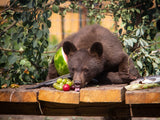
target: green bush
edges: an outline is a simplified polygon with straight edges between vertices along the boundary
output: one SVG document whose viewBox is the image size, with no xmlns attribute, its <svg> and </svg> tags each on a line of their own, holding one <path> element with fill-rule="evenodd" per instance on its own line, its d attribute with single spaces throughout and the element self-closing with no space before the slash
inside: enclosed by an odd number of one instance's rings
<svg viewBox="0 0 160 120">
<path fill-rule="evenodd" d="M 49 9 L 49 5 L 46 0 L 25 0 L 27 1 L 19 0 L 10 0 L 10 5 L 8 8 L 1 12 L 1 21 L 2 25 L 0 27 L 1 32 L 0 35 L 0 49 L 1 47 L 0 54 L 0 66 L 1 72 L 0 79 L 1 85 L 5 84 L 9 85 L 13 83 L 22 84 L 29 84 L 41 81 L 41 80 L 45 80 L 46 74 L 47 74 L 48 60 L 47 56 L 43 56 L 42 53 L 44 52 L 48 45 L 48 39 L 49 29 L 47 29 L 51 26 L 51 22 L 47 19 L 51 16 L 53 10 Z"/>
<path fill-rule="evenodd" d="M 157 0 L 155 2 L 156 7 L 155 5 L 154 7 L 154 0 L 133 0 L 129 2 L 125 2 L 124 0 L 120 0 L 119 3 L 112 1 L 110 5 L 108 5 L 108 9 L 111 10 L 114 15 L 114 20 L 117 21 L 121 18 L 122 22 L 122 25 L 116 27 L 119 29 L 118 32 L 120 35 L 120 40 L 121 40 L 125 50 L 133 59 L 138 68 L 140 73 L 142 76 L 146 76 L 158 74 L 160 75 L 160 60 L 159 55 L 160 57 L 160 51 L 157 50 L 160 45 L 160 40 L 156 39 L 155 38 L 155 34 L 156 35 L 160 26 L 155 24 L 159 21 L 160 17 L 159 18 L 160 13 L 158 5 L 159 5 L 159 1 Z M 125 31 L 123 34 L 123 27 Z"/>
</svg>

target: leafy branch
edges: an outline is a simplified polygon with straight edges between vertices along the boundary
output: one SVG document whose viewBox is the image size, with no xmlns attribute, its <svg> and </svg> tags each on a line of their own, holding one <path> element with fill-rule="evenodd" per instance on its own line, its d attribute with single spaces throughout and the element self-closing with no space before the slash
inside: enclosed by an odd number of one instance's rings
<svg viewBox="0 0 160 120">
<path fill-rule="evenodd" d="M 0 33 L 0 37 L 3 35 L 10 29 L 15 25 L 16 25 L 17 21 L 14 21 L 12 24 L 7 27 Z"/>
<path fill-rule="evenodd" d="M 16 52 L 22 54 L 24 51 L 15 50 L 11 49 L 7 49 L 0 47 L 0 50 L 10 52 Z"/>
<path fill-rule="evenodd" d="M 17 50 L 11 49 L 7 49 L 0 47 L 0 50 L 8 52 L 16 52 L 21 54 L 24 53 L 24 50 Z M 55 51 L 47 51 L 43 52 L 43 54 L 47 54 L 56 53 L 56 49 Z"/>
<path fill-rule="evenodd" d="M 17 1 L 18 0 L 14 0 L 14 2 L 7 8 L 1 11 L 0 14 L 5 12 L 10 9 L 12 9 L 12 7 Z"/>
</svg>

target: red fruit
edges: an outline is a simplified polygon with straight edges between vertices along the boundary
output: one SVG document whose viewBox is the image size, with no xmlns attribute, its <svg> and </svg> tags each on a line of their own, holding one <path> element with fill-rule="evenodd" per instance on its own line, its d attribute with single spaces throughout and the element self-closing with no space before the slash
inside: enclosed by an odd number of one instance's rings
<svg viewBox="0 0 160 120">
<path fill-rule="evenodd" d="M 75 88 L 74 84 L 73 86 L 72 84 L 71 89 L 74 90 Z"/>
<path fill-rule="evenodd" d="M 65 91 L 69 91 L 70 90 L 70 86 L 68 84 L 64 84 L 63 87 L 64 92 Z"/>
</svg>

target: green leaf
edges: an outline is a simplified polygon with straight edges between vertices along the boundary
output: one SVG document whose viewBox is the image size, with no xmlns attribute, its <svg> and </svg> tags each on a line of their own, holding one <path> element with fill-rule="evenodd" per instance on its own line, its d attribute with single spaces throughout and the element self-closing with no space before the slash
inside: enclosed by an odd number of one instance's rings
<svg viewBox="0 0 160 120">
<path fill-rule="evenodd" d="M 49 20 L 47 20 L 47 25 L 49 29 L 51 26 L 51 21 Z"/>
<path fill-rule="evenodd" d="M 49 30 L 47 26 L 43 24 L 42 26 L 43 32 L 44 34 L 48 34 L 49 32 Z"/>
<path fill-rule="evenodd" d="M 36 22 L 33 23 L 33 28 L 36 29 L 34 28 L 39 28 L 39 24 Z"/>
<path fill-rule="evenodd" d="M 141 28 L 141 35 L 144 35 L 144 30 L 145 29 Z"/>
<path fill-rule="evenodd" d="M 36 35 L 37 38 L 40 39 L 42 37 L 43 33 L 41 30 L 38 30 L 37 34 Z"/>
<path fill-rule="evenodd" d="M 158 64 L 154 62 L 152 62 L 152 64 L 154 68 L 158 68 Z"/>
<path fill-rule="evenodd" d="M 15 12 L 13 15 L 14 20 L 19 21 L 21 18 L 21 13 L 19 12 Z"/>
<path fill-rule="evenodd" d="M 13 40 L 17 40 L 18 38 L 18 33 L 15 33 L 13 34 L 11 39 Z"/>
<path fill-rule="evenodd" d="M 6 55 L 2 55 L 0 59 L 0 65 L 2 63 L 6 63 L 7 61 L 7 56 Z"/>
<path fill-rule="evenodd" d="M 143 65 L 141 61 L 137 61 L 137 64 L 142 70 L 143 66 Z"/>
<path fill-rule="evenodd" d="M 12 55 L 8 57 L 8 60 L 9 64 L 14 64 L 18 59 L 20 57 L 16 55 Z"/>
<path fill-rule="evenodd" d="M 136 12 L 140 14 L 140 10 L 139 9 L 135 9 L 136 11 Z"/>
<path fill-rule="evenodd" d="M 128 39 L 128 45 L 132 47 L 133 47 L 133 43 L 132 39 Z"/>
<path fill-rule="evenodd" d="M 136 34 L 136 36 L 140 36 L 140 29 L 137 29 Z"/>
<path fill-rule="evenodd" d="M 88 14 L 88 16 L 93 16 L 94 12 L 92 11 L 91 10 Z"/>
<path fill-rule="evenodd" d="M 33 8 L 34 6 L 34 0 L 29 0 L 31 1 L 27 4 L 28 8 Z"/>
<path fill-rule="evenodd" d="M 52 15 L 52 11 L 51 10 L 47 10 L 48 18 Z"/>
<path fill-rule="evenodd" d="M 58 5 L 60 5 L 60 0 L 55 0 L 55 4 Z"/>
<path fill-rule="evenodd" d="M 141 38 L 139 40 L 140 45 L 144 47 L 144 46 L 148 46 L 149 45 L 146 41 Z"/>
<path fill-rule="evenodd" d="M 52 9 L 54 13 L 58 13 L 59 9 L 60 8 L 56 5 L 54 5 L 53 4 Z"/>
<path fill-rule="evenodd" d="M 91 6 L 92 10 L 94 8 L 94 4 L 92 4 Z"/>
<path fill-rule="evenodd" d="M 20 61 L 20 65 L 25 65 L 26 61 L 27 60 L 23 59 Z"/>
<path fill-rule="evenodd" d="M 124 39 L 124 45 L 127 45 L 133 47 L 133 43 L 132 38 L 128 38 L 130 39 Z"/>
<path fill-rule="evenodd" d="M 47 19 L 52 15 L 52 11 L 51 10 L 47 10 L 43 13 L 43 17 L 46 19 Z"/>
<path fill-rule="evenodd" d="M 134 12 L 135 10 L 135 8 L 131 8 L 130 11 Z"/>
<path fill-rule="evenodd" d="M 154 59 L 157 64 L 160 64 L 160 58 L 157 57 Z"/>
<path fill-rule="evenodd" d="M 38 44 L 37 45 L 37 40 L 34 40 L 33 44 L 33 48 L 36 48 Z"/>
<path fill-rule="evenodd" d="M 127 27 L 127 30 L 132 31 L 133 29 L 133 25 L 132 27 L 131 25 Z"/>
<path fill-rule="evenodd" d="M 42 43 L 45 48 L 48 46 L 48 40 L 43 40 L 43 42 Z"/>
<path fill-rule="evenodd" d="M 18 38 L 22 38 L 23 36 L 23 32 L 20 32 L 18 36 Z"/>
<path fill-rule="evenodd" d="M 149 62 L 152 62 L 151 59 L 147 58 L 148 63 Z"/>
<path fill-rule="evenodd" d="M 119 29 L 119 33 L 121 36 L 122 32 L 122 29 L 123 28 Z"/>
<path fill-rule="evenodd" d="M 133 43 L 137 43 L 137 39 L 133 38 L 129 38 L 131 39 Z"/>
<path fill-rule="evenodd" d="M 28 67 L 31 67 L 31 63 L 26 59 L 22 59 L 20 62 L 20 65 Z"/>
</svg>

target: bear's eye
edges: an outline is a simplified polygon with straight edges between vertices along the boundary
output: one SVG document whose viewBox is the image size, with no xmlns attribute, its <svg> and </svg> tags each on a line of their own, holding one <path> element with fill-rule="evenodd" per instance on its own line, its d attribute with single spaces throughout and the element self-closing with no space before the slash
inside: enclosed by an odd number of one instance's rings
<svg viewBox="0 0 160 120">
<path fill-rule="evenodd" d="M 88 68 L 84 68 L 83 70 L 85 74 L 87 74 L 89 70 Z"/>
<path fill-rule="evenodd" d="M 74 66 L 73 68 L 72 66 L 71 71 L 74 72 L 75 70 Z"/>
</svg>

